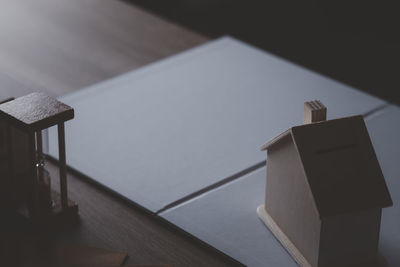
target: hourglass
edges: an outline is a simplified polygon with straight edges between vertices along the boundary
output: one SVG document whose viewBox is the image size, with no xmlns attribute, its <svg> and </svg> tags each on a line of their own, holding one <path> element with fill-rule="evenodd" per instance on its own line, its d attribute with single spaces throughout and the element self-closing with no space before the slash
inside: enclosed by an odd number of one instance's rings
<svg viewBox="0 0 400 267">
<path fill-rule="evenodd" d="M 68 199 L 66 169 L 65 135 L 64 122 L 74 118 L 74 110 L 69 106 L 53 98 L 41 93 L 33 93 L 0 105 L 0 119 L 9 125 L 6 135 L 6 139 L 8 154 L 8 179 L 14 182 L 8 184 L 17 185 L 17 189 L 24 192 L 24 206 L 23 213 L 29 218 L 38 221 L 47 220 L 53 218 L 64 218 L 77 215 L 78 207 L 74 202 Z M 42 130 L 56 125 L 58 129 L 59 159 L 60 193 L 56 192 L 51 189 L 50 176 L 48 172 L 45 168 L 45 160 L 43 152 Z M 21 154 L 18 156 L 14 155 L 17 153 Z M 25 172 L 20 170 L 25 168 Z"/>
</svg>

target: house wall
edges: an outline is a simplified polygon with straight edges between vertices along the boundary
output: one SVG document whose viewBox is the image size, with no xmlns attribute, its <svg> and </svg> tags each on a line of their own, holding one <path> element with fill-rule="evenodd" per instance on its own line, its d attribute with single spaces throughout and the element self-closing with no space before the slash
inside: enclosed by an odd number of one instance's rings
<svg viewBox="0 0 400 267">
<path fill-rule="evenodd" d="M 381 210 L 380 208 L 355 213 L 351 213 L 335 216 L 329 218 L 323 219 L 321 229 L 320 253 L 318 266 L 323 267 L 329 267 L 346 266 L 361 262 L 377 255 L 379 239 L 379 233 L 381 217 Z M 367 266 L 363 264 L 360 266 Z"/>
<path fill-rule="evenodd" d="M 9 125 L 3 121 L 0 121 L 0 203 L 0 208 L 7 208 L 17 206 L 19 205 L 29 192 L 30 176 L 29 154 L 28 147 L 28 135 L 17 129 L 12 127 L 11 130 Z M 9 151 L 10 145 L 7 139 L 7 131 L 10 130 L 12 138 L 12 165 L 13 173 L 9 174 L 9 168 L 10 158 Z"/>
<path fill-rule="evenodd" d="M 27 134 L 16 128 L 12 127 L 11 127 L 13 158 L 13 166 L 16 176 L 25 175 L 30 172 L 30 167 L 29 154 L 30 156 L 28 141 L 29 141 L 28 134 Z"/>
<path fill-rule="evenodd" d="M 266 210 L 281 229 L 303 255 L 313 266 L 317 266 L 318 258 L 320 227 L 320 219 L 307 181 L 302 167 L 300 158 L 292 141 L 291 135 L 288 135 L 277 143 L 268 148 L 267 161 L 267 177 L 265 206 Z"/>
<path fill-rule="evenodd" d="M 8 156 L 6 142 L 6 124 L 2 121 L 0 121 L 0 176 L 1 178 L 0 179 L 3 179 L 6 175 L 8 168 L 8 164 L 7 166 L 8 161 L 7 158 Z"/>
</svg>

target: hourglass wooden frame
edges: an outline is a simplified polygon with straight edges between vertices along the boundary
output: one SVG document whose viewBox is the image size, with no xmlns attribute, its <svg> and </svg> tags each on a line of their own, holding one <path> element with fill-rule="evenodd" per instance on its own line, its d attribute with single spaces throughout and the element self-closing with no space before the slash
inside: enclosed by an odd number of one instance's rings
<svg viewBox="0 0 400 267">
<path fill-rule="evenodd" d="M 0 118 L 10 125 L 25 133 L 27 137 L 27 145 L 29 168 L 28 195 L 26 199 L 27 215 L 30 218 L 35 218 L 52 215 L 66 214 L 71 215 L 77 214 L 78 208 L 76 204 L 68 199 L 65 139 L 65 135 L 64 122 L 74 118 L 74 110 L 69 106 L 57 100 L 42 93 L 33 93 L 0 105 Z M 57 125 L 58 128 L 59 160 L 60 195 L 50 189 L 54 203 L 54 207 L 48 212 L 44 214 L 40 211 L 38 200 L 38 175 L 37 160 L 43 157 L 42 138 L 42 130 Z M 12 180 L 15 172 L 13 161 L 13 137 L 11 133 L 11 127 L 8 127 L 6 138 L 8 146 L 9 160 L 8 164 L 9 168 L 8 174 Z"/>
</svg>

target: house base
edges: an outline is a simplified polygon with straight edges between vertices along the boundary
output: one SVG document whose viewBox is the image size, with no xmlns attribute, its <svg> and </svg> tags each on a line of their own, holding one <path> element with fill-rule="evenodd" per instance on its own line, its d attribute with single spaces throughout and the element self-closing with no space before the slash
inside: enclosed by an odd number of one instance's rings
<svg viewBox="0 0 400 267">
<path fill-rule="evenodd" d="M 78 206 L 75 202 L 68 198 L 68 208 L 62 208 L 61 197 L 59 193 L 51 189 L 51 198 L 53 202 L 53 206 L 48 209 L 36 210 L 36 216 L 32 217 L 26 205 L 22 207 L 16 212 L 30 224 L 36 226 L 51 227 L 55 227 L 57 228 L 63 226 L 76 224 L 79 221 Z"/>
<path fill-rule="evenodd" d="M 295 261 L 302 267 L 313 267 L 296 247 L 275 222 L 272 218 L 266 211 L 263 204 L 257 208 L 257 212 L 259 217 L 269 229 L 285 248 Z"/>
<path fill-rule="evenodd" d="M 275 222 L 265 209 L 264 205 L 260 205 L 257 209 L 258 216 L 273 234 L 297 263 L 302 267 L 318 267 L 316 266 L 312 266 L 302 254 L 285 234 Z M 359 264 L 352 266 L 347 266 L 350 267 L 383 267 L 387 266 L 387 263 L 383 256 L 378 253 L 377 259 L 370 263 L 365 263 Z"/>
</svg>

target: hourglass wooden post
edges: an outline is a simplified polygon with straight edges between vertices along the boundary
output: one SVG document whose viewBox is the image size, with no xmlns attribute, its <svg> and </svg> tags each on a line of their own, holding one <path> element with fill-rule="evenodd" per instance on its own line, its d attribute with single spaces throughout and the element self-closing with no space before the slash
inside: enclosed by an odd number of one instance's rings
<svg viewBox="0 0 400 267">
<path fill-rule="evenodd" d="M 25 203 L 26 215 L 30 218 L 42 220 L 46 220 L 52 217 L 63 217 L 77 214 L 78 208 L 76 204 L 68 199 L 67 186 L 65 141 L 64 122 L 74 118 L 74 110 L 69 106 L 53 98 L 41 93 L 33 93 L 0 105 L 0 119 L 9 124 L 10 129 L 21 132 L 25 135 L 26 144 L 24 148 L 26 155 L 25 160 L 27 164 L 21 163 L 26 166 L 26 175 L 17 179 L 15 175 L 15 163 L 13 158 L 9 158 L 9 171 L 10 179 L 14 179 L 21 188 L 28 188 L 20 190 L 26 191 L 25 198 Z M 50 178 L 48 173 L 44 168 L 44 161 L 42 143 L 42 130 L 57 125 L 58 128 L 60 181 L 60 194 L 50 189 Z M 9 133 L 7 142 L 9 147 L 10 155 L 16 149 L 12 147 L 16 142 L 12 140 L 13 135 Z M 49 179 L 46 185 L 45 179 Z"/>
</svg>

